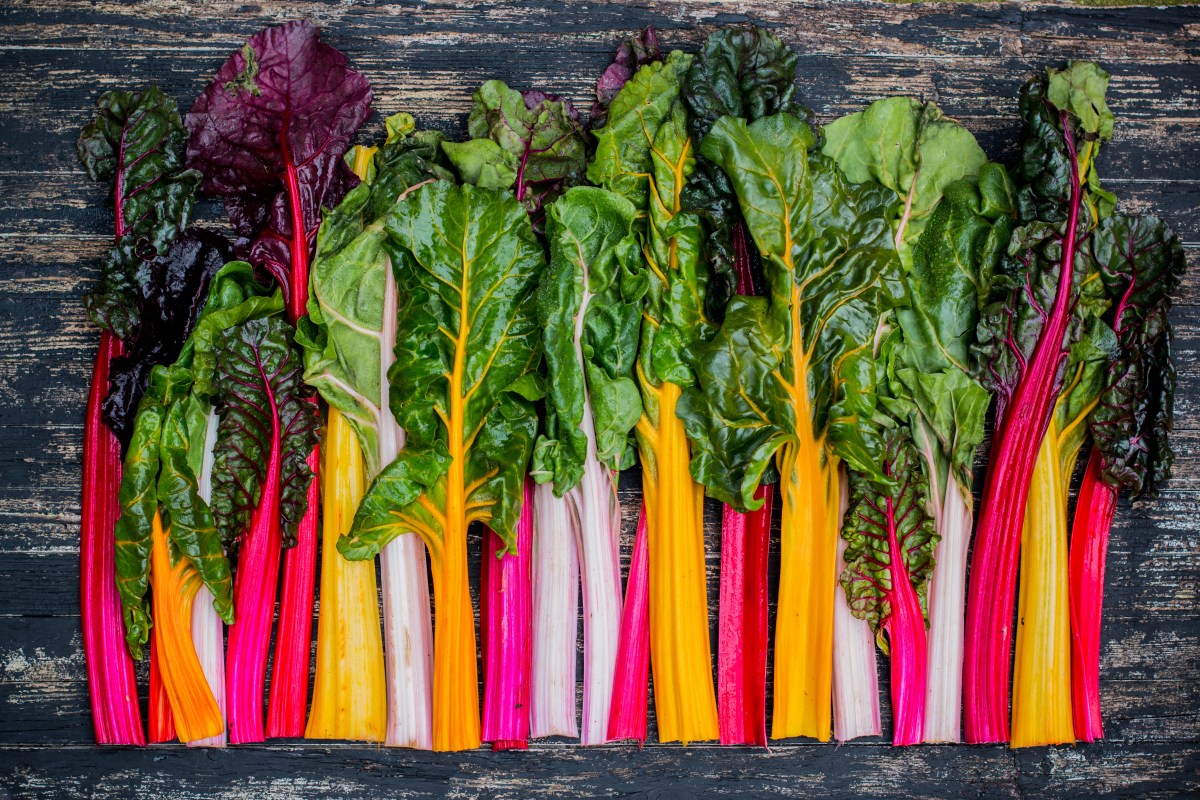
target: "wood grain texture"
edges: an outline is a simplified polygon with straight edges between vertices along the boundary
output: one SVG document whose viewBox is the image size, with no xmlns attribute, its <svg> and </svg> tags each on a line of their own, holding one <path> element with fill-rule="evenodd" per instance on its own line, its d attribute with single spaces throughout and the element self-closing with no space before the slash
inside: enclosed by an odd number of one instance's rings
<svg viewBox="0 0 1200 800">
<path fill-rule="evenodd" d="M 530 2 L 210 3 L 29 0 L 0 7 L 0 369 L 0 798 L 346 798 L 630 796 L 1077 797 L 1195 797 L 1200 783 L 1200 8 L 1083 9 L 1069 4 L 920 5 L 738 2 Z M 1035 70 L 1071 58 L 1096 58 L 1114 74 L 1109 100 L 1119 123 L 1100 172 L 1127 210 L 1162 214 L 1188 243 L 1189 269 L 1173 317 L 1180 368 L 1176 477 L 1159 499 L 1121 507 L 1111 543 L 1101 681 L 1108 739 L 1097 745 L 1012 752 L 1000 747 L 922 747 L 899 751 L 872 739 L 837 747 L 801 741 L 779 742 L 769 753 L 707 746 L 585 749 L 561 741 L 536 742 L 527 753 L 436 755 L 343 744 L 286 744 L 219 751 L 98 749 L 92 745 L 78 613 L 79 460 L 84 395 L 97 337 L 81 311 L 80 297 L 93 283 L 111 222 L 102 198 L 76 165 L 73 142 L 99 91 L 155 81 L 186 106 L 228 54 L 261 25 L 311 17 L 371 80 L 380 114 L 411 110 L 421 124 L 459 133 L 473 89 L 486 78 L 562 93 L 587 106 L 593 83 L 620 38 L 649 23 L 659 27 L 668 46 L 692 49 L 718 24 L 752 21 L 772 27 L 799 52 L 800 96 L 823 122 L 884 94 L 914 93 L 935 101 L 973 130 L 993 158 L 1008 159 L 1015 151 L 1017 87 Z M 622 477 L 628 535 L 638 499 L 638 475 Z M 709 511 L 708 570 L 715 599 L 717 555 L 715 508 Z M 381 132 L 378 113 L 362 135 L 372 139 Z M 199 216 L 215 221 L 220 209 L 206 203 Z"/>
</svg>

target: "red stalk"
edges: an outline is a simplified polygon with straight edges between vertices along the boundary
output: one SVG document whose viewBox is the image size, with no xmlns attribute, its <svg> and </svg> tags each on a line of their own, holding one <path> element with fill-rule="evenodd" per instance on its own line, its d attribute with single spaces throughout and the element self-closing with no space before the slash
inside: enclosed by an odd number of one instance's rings
<svg viewBox="0 0 1200 800">
<path fill-rule="evenodd" d="M 309 674 L 314 602 L 318 533 L 316 525 L 317 515 L 307 510 L 298 527 L 296 544 L 283 555 L 283 578 L 280 599 L 280 611 L 276 637 L 276 649 L 269 695 L 268 716 L 266 734 L 268 738 L 303 738 L 305 729 L 309 682 Z M 308 509 L 317 509 L 320 499 L 320 487 L 315 477 L 307 492 Z M 308 463 L 315 476 L 320 460 L 319 445 L 309 454 Z"/>
<path fill-rule="evenodd" d="M 928 655 L 926 625 L 920 602 L 905 565 L 905 556 L 897 536 L 894 501 L 890 496 L 887 501 L 888 541 L 889 558 L 893 573 L 892 588 L 889 592 L 892 610 L 882 627 L 888 638 L 890 663 L 890 689 L 893 712 L 893 745 L 906 746 L 922 743 L 924 735 Z"/>
<path fill-rule="evenodd" d="M 269 381 L 263 376 L 272 416 L 272 443 L 258 507 L 254 510 L 249 527 L 240 542 L 234 584 L 234 605 L 235 623 L 229 627 L 226 661 L 228 704 L 228 727 L 230 739 L 233 744 L 263 742 L 263 695 L 272 621 L 278 585 L 282 545 L 281 512 L 281 431 L 278 409 Z"/>
<path fill-rule="evenodd" d="M 1103 738 L 1103 724 L 1100 706 L 1099 669 L 1105 565 L 1109 537 L 1117 500 L 1117 492 L 1101 478 L 1102 458 L 1098 450 L 1093 449 L 1078 495 L 1070 545 L 1070 595 L 1072 642 L 1072 696 L 1075 737 L 1081 741 L 1090 742 Z"/>
<path fill-rule="evenodd" d="M 157 649 L 157 637 L 151 635 L 150 640 L 149 712 L 149 743 L 164 743 L 176 739 L 173 717 L 165 684 L 162 680 L 160 665 L 161 664 Z"/>
<path fill-rule="evenodd" d="M 108 376 L 111 359 L 122 352 L 122 342 L 109 331 L 102 331 L 88 398 L 84 430 L 80 552 L 80 593 L 84 648 L 95 737 L 99 744 L 145 745 L 133 663 L 125 645 L 121 608 L 116 586 L 114 526 L 120 513 L 118 494 L 121 475 L 120 445 L 101 419 L 101 406 L 108 389 Z"/>
<path fill-rule="evenodd" d="M 1078 219 L 1082 196 L 1074 141 L 1066 114 L 1062 112 L 1063 133 L 1071 164 L 1072 186 L 1057 289 L 1053 305 L 1032 356 L 995 432 L 981 505 L 976 546 L 970 575 L 964 660 L 964 700 L 966 740 L 970 743 L 1004 742 L 1009 738 L 1008 692 L 1010 676 L 1016 580 L 1021 531 L 1035 461 L 1060 390 L 1056 385 L 1059 368 L 1067 353 L 1064 341 L 1071 311 L 1072 281 Z"/>
<path fill-rule="evenodd" d="M 609 741 L 636 740 L 641 746 L 646 740 L 650 653 L 649 632 L 649 571 L 646 508 L 642 505 L 632 554 L 621 623 L 608 734 Z"/>
<path fill-rule="evenodd" d="M 296 544 L 283 557 L 283 585 L 280 597 L 279 619 L 271 684 L 266 735 L 272 738 L 303 738 L 306 723 L 319 534 L 320 456 L 318 447 L 311 452 L 307 461 L 313 472 L 313 480 L 308 489 L 306 513 L 298 525 Z M 309 283 L 309 244 L 305 225 L 297 167 L 292 160 L 287 142 L 290 116 L 286 116 L 280 136 L 282 154 L 286 165 L 284 176 L 292 227 L 290 247 L 291 269 L 287 295 L 287 312 L 293 325 L 306 313 Z M 314 396 L 310 402 L 320 402 Z"/>
<path fill-rule="evenodd" d="M 768 638 L 768 603 L 767 566 L 773 495 L 773 486 L 760 485 L 754 496 L 765 501 L 759 510 L 741 514 L 728 505 L 724 507 L 721 547 L 721 566 L 718 662 L 718 711 L 721 743 L 767 746 L 765 697 Z"/>
<path fill-rule="evenodd" d="M 533 522 L 532 482 L 526 479 L 522 509 L 517 531 L 517 553 L 495 557 L 505 544 L 491 529 L 485 529 L 480 591 L 481 605 L 480 623 L 484 665 L 484 690 L 481 739 L 492 742 L 492 750 L 527 749 L 530 726 L 530 676 L 532 669 L 532 587 L 531 578 Z"/>
</svg>

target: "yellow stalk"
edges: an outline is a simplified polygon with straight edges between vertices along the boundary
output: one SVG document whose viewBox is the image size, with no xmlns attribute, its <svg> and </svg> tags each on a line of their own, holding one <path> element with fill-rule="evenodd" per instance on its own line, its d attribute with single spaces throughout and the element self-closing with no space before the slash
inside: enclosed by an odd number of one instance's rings
<svg viewBox="0 0 1200 800">
<path fill-rule="evenodd" d="M 689 470 L 689 449 L 682 423 L 675 410 L 682 391 L 676 385 L 666 381 L 654 391 L 658 396 L 658 420 L 652 434 L 656 443 L 644 473 L 644 497 L 648 523 L 651 654 L 655 689 L 655 708 L 660 742 L 691 742 L 718 738 L 716 701 L 711 669 L 711 647 L 709 635 L 703 520 L 703 489 L 692 480 Z"/>
<path fill-rule="evenodd" d="M 191 637 L 192 604 L 201 585 L 199 573 L 186 558 L 180 557 L 176 565 L 171 564 L 167 535 L 162 526 L 160 515 L 156 512 L 152 522 L 151 576 L 153 631 L 163 684 L 166 691 L 179 741 L 190 742 L 216 736 L 224 730 L 220 709 L 204 674 Z"/>
<path fill-rule="evenodd" d="M 337 538 L 348 531 L 365 489 L 365 469 L 358 439 L 340 411 L 330 407 L 324 453 L 322 559 L 316 671 L 312 703 L 304 738 L 383 742 L 386 728 L 386 698 L 384 661 L 374 560 L 349 562 L 336 549 Z"/>
<path fill-rule="evenodd" d="M 1077 453 L 1062 453 L 1062 434 L 1053 420 L 1039 450 L 1028 497 L 1021 544 L 1019 607 L 1013 688 L 1011 744 L 1013 748 L 1075 742 L 1071 702 L 1071 674 L 1067 498 L 1071 473 Z"/>
</svg>

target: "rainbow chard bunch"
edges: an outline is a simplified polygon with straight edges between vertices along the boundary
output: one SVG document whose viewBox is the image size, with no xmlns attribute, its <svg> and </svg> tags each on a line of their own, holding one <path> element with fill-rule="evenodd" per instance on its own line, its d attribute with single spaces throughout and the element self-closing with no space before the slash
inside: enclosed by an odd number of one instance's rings
<svg viewBox="0 0 1200 800">
<path fill-rule="evenodd" d="M 187 164 L 203 173 L 202 192 L 223 197 L 243 253 L 256 268 L 273 277 L 283 289 L 289 322 L 293 325 L 305 314 L 309 288 L 309 266 L 323 207 L 331 209 L 358 180 L 343 158 L 351 137 L 370 113 L 371 93 L 367 80 L 348 66 L 344 54 L 321 42 L 318 29 L 307 22 L 294 22 L 257 33 L 223 65 L 187 114 Z M 295 737 L 304 735 L 317 550 L 318 480 L 307 481 L 306 516 L 299 520 L 283 566 L 283 583 L 266 735 Z M 258 546 L 244 548 L 243 556 L 266 557 L 239 567 L 238 581 L 272 586 L 266 594 L 239 593 L 249 601 L 271 603 L 272 607 L 253 612 L 267 617 L 266 626 L 256 626 L 254 641 L 238 660 L 238 668 L 264 674 L 279 562 Z M 248 705 L 233 704 L 230 710 L 234 735 L 259 740 L 263 736 Z M 315 447 L 307 456 L 310 473 L 317 472 L 320 459 Z M 250 712 L 245 728 L 236 717 Z M 281 334 L 271 334 L 273 346 Z"/>
<path fill-rule="evenodd" d="M 887 405 L 897 423 L 909 428 L 926 485 L 926 505 L 940 536 L 927 607 L 929 622 L 924 734 L 906 726 L 906 741 L 960 741 L 962 649 L 967 557 L 973 523 L 972 472 L 975 453 L 982 439 L 989 394 L 970 373 L 970 350 L 979 316 L 981 275 L 991 274 L 1008 242 L 1015 208 L 1014 190 L 1003 168 L 989 162 L 969 131 L 943 115 L 938 106 L 903 96 L 877 101 L 863 111 L 840 118 L 825 128 L 824 150 L 854 181 L 875 181 L 895 194 L 890 213 L 896 249 L 904 268 L 904 283 L 911 302 L 896 312 L 893 348 L 889 356 Z M 876 699 L 873 643 L 841 615 L 835 620 L 835 734 L 841 740 L 880 732 Z M 903 704 L 894 696 L 893 713 L 898 723 Z M 906 690 L 904 701 L 918 702 L 917 694 Z M 912 726 L 915 710 L 907 711 L 907 722 Z"/>
<path fill-rule="evenodd" d="M 1181 243 L 1168 226 L 1158 218 L 1115 215 L 1102 223 L 1088 245 L 1113 304 L 1107 318 L 1116 334 L 1116 345 L 1102 362 L 1100 390 L 1089 424 L 1093 449 L 1079 490 L 1070 542 L 1070 589 L 1072 704 L 1075 738 L 1090 742 L 1103 737 L 1099 687 L 1099 658 L 1105 558 L 1118 493 L 1124 489 L 1137 498 L 1151 493 L 1169 477 L 1173 454 L 1168 438 L 1172 425 L 1175 376 L 1169 319 L 1171 297 L 1186 267 Z"/>
<path fill-rule="evenodd" d="M 996 396 L 996 424 L 981 505 L 968 594 L 964 673 L 965 729 L 968 742 L 1009 741 L 1008 687 L 1018 555 L 1022 563 L 1021 620 L 1013 701 L 1014 745 L 1072 740 L 1069 698 L 1066 497 L 1071 471 L 1100 388 L 1099 366 L 1112 343 L 1112 331 L 1099 319 L 1109 301 L 1089 243 L 1113 206 L 1113 197 L 1101 189 L 1094 165 L 1101 143 L 1112 136 L 1113 118 L 1104 101 L 1108 76 L 1092 63 L 1076 62 L 1024 86 L 1019 105 L 1025 122 L 1020 159 L 1013 173 L 1018 189 L 1018 221 L 1004 257 L 993 274 L 983 276 L 986 296 L 973 353 L 979 378 Z"/>
</svg>

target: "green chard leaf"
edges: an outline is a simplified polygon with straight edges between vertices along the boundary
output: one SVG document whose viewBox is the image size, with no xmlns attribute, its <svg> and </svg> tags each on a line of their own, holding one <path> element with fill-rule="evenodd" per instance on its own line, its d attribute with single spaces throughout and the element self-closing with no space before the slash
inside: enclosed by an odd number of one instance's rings
<svg viewBox="0 0 1200 800">
<path fill-rule="evenodd" d="M 953 120 L 945 117 L 935 103 L 924 103 L 910 97 L 894 97 L 874 102 L 865 110 L 842 117 L 825 127 L 823 153 L 833 159 L 852 183 L 874 181 L 893 191 L 898 199 L 893 211 L 896 245 L 905 266 L 911 265 L 911 248 L 920 239 L 923 228 L 950 184 L 963 178 L 976 179 L 987 158 L 971 133 Z"/>
<path fill-rule="evenodd" d="M 138 288 L 144 279 L 138 275 L 143 262 L 163 253 L 186 226 L 201 176 L 197 171 L 184 169 L 184 153 L 187 137 L 175 102 L 154 85 L 137 92 L 111 91 L 103 93 L 97 101 L 97 116 L 82 130 L 77 143 L 78 155 L 90 179 L 109 185 L 116 216 L 116 243 L 103 262 L 100 288 L 86 298 L 86 305 L 95 323 L 124 339 L 136 329 L 139 322 Z"/>
<path fill-rule="evenodd" d="M 581 181 L 586 165 L 587 136 L 578 114 L 567 99 L 537 91 L 517 92 L 498 80 L 489 80 L 477 90 L 468 120 L 469 141 L 461 143 L 443 142 L 442 147 L 464 181 L 482 188 L 512 189 L 536 221 L 540 221 L 544 208 L 567 188 Z"/>
<path fill-rule="evenodd" d="M 1110 296 L 1118 298 L 1111 315 L 1117 345 L 1104 366 L 1102 394 L 1091 421 L 1091 435 L 1102 456 L 1103 477 L 1112 487 L 1128 489 L 1135 497 L 1155 490 L 1155 485 L 1168 479 L 1174 456 L 1168 438 L 1172 425 L 1176 370 L 1171 351 L 1170 311 L 1171 297 L 1187 267 L 1180 240 L 1162 220 L 1152 216 L 1132 217 L 1117 215 L 1106 219 L 1090 239 L 1089 247 Z"/>
<path fill-rule="evenodd" d="M 127 644 L 134 659 L 141 659 L 141 647 L 148 642 L 151 626 L 151 609 L 147 594 L 149 582 L 152 522 L 158 511 L 158 478 L 160 467 L 160 439 L 168 407 L 187 392 L 186 372 L 158 365 L 152 370 L 148 389 L 140 403 L 130 444 L 125 457 L 118 496 L 121 512 L 115 527 L 115 561 L 117 585 L 123 609 Z"/>
<path fill-rule="evenodd" d="M 316 405 L 301 397 L 301 359 L 294 346 L 292 328 L 278 315 L 250 320 L 226 329 L 220 337 L 216 378 L 217 399 L 221 406 L 214 460 L 212 512 L 222 543 L 233 548 L 249 524 L 253 513 L 267 491 L 278 491 L 285 547 L 294 544 L 296 529 L 307 507 L 307 491 L 314 474 L 306 461 L 317 440 L 318 423 Z M 263 486 L 270 472 L 273 451 L 277 453 L 278 488 Z"/>
<path fill-rule="evenodd" d="M 700 151 L 730 176 L 749 230 L 762 257 L 769 291 L 768 298 L 734 298 L 720 331 L 711 343 L 694 347 L 700 387 L 686 391 L 679 409 L 693 443 L 693 475 L 707 486 L 713 496 L 740 509 L 754 508 L 753 494 L 775 454 L 802 441 L 818 442 L 849 465 L 888 485 L 891 481 L 878 471 L 883 452 L 882 433 L 870 422 L 876 414 L 878 371 L 873 351 L 882 316 L 905 299 L 890 224 L 891 192 L 875 184 L 851 185 L 828 157 L 808 153 L 816 141 L 808 126 L 792 114 L 780 114 L 751 123 L 727 117 L 717 121 Z"/>
<path fill-rule="evenodd" d="M 615 471 L 632 465 L 634 448 L 629 434 L 643 412 L 634 374 L 642 298 L 625 264 L 639 257 L 632 227 L 637 210 L 621 196 L 595 187 L 574 187 L 551 205 L 546 219 L 551 261 L 543 274 L 536 296 L 538 322 L 542 329 L 548 381 L 544 433 L 538 438 L 531 474 L 542 483 L 552 480 L 559 496 L 579 483 L 592 437 L 597 459 Z"/>
<path fill-rule="evenodd" d="M 897 605 L 916 596 L 923 617 L 928 618 L 927 593 L 934 569 L 934 554 L 940 538 L 935 531 L 934 521 L 927 511 L 928 484 L 912 442 L 901 427 L 889 436 L 884 457 L 884 470 L 895 482 L 895 489 L 884 490 L 875 482 L 855 476 L 851 481 L 851 498 L 842 533 L 848 544 L 845 554 L 845 567 L 840 577 L 852 614 L 869 622 L 885 652 L 889 650 L 883 634 Z"/>
<path fill-rule="evenodd" d="M 388 405 L 387 371 L 394 359 L 397 331 L 398 294 L 393 268 L 393 250 L 383 224 L 397 200 L 415 185 L 451 177 L 440 149 L 440 133 L 413 131 L 412 118 L 404 113 L 388 118 L 388 140 L 373 158 L 373 177 L 352 190 L 336 208 L 325 215 L 317 240 L 317 254 L 311 269 L 311 288 L 307 316 L 296 336 L 304 351 L 305 382 L 316 389 L 330 406 L 340 410 L 355 431 L 363 451 L 369 475 L 376 475 L 393 456 L 398 442 L 390 439 L 395 423 Z"/>
<path fill-rule="evenodd" d="M 494 529 L 511 552 L 515 546 L 523 483 L 538 423 L 532 399 L 540 395 L 536 377 L 540 350 L 539 331 L 530 297 L 544 267 L 544 255 L 524 207 L 508 192 L 438 182 L 420 187 L 395 204 L 384 223 L 402 300 L 397 321 L 396 360 L 389 371 L 392 410 L 408 437 L 405 447 L 375 480 L 361 504 L 350 532 L 337 545 L 348 559 L 370 558 L 397 535 L 416 531 L 429 543 L 432 557 L 440 557 L 446 536 L 465 536 L 468 523 L 479 521 Z"/>
<path fill-rule="evenodd" d="M 800 110 L 794 98 L 797 56 L 769 30 L 751 26 L 733 26 L 719 29 L 709 36 L 688 72 L 683 94 L 690 113 L 690 132 L 695 142 L 700 142 L 718 119 L 724 116 L 740 117 L 749 121 L 786 111 L 796 113 Z M 701 157 L 684 195 L 684 208 L 700 214 L 708 230 L 705 244 L 712 273 L 707 299 L 708 315 L 720 321 L 726 305 L 738 286 L 740 274 L 757 277 L 757 257 L 748 243 L 744 225 L 730 181 L 720 169 Z"/>
</svg>

